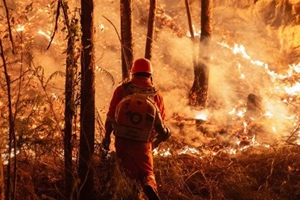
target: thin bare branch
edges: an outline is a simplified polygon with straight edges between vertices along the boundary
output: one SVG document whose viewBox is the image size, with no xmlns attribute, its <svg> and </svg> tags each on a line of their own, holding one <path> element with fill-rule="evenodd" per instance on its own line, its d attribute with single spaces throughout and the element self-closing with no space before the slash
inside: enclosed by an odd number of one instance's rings
<svg viewBox="0 0 300 200">
<path fill-rule="evenodd" d="M 15 53 L 15 48 L 14 44 L 13 39 L 11 28 L 9 13 L 9 11 L 7 5 L 6 0 L 3 0 L 4 5 L 6 13 L 7 23 L 8 23 L 9 37 L 11 42 L 12 48 L 12 52 Z"/>
<path fill-rule="evenodd" d="M 55 36 L 58 26 L 58 21 L 60 13 L 60 7 L 62 4 L 61 0 L 58 0 L 57 7 L 56 17 L 54 30 L 50 40 L 49 44 L 46 49 L 48 50 L 50 47 Z"/>
</svg>

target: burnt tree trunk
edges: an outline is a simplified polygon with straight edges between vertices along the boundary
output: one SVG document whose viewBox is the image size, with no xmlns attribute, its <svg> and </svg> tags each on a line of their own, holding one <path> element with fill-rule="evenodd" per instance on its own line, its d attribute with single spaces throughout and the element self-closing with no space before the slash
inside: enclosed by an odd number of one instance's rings
<svg viewBox="0 0 300 200">
<path fill-rule="evenodd" d="M 212 8 L 212 0 L 201 0 L 201 25 L 200 48 L 200 53 L 199 58 L 194 68 L 194 82 L 189 94 L 190 105 L 194 106 L 198 108 L 205 108 L 207 103 L 208 93 L 209 72 L 209 68 L 208 64 L 210 55 L 210 46 L 211 30 Z"/>
<path fill-rule="evenodd" d="M 74 80 L 73 67 L 75 66 L 71 57 L 72 55 L 72 49 L 73 45 L 72 42 L 73 42 L 71 38 L 69 38 L 68 41 L 67 53 L 68 55 L 66 63 L 67 64 L 66 69 L 65 90 L 65 111 L 64 115 L 65 120 L 64 139 L 64 150 L 65 172 L 65 176 L 66 196 L 67 196 L 69 200 L 71 196 L 71 192 L 73 184 L 72 171 L 72 150 L 71 139 L 73 130 L 72 125 L 74 115 L 74 111 L 73 92 Z"/>
<path fill-rule="evenodd" d="M 133 56 L 132 45 L 133 47 L 132 40 L 132 1 L 130 0 L 120 0 L 120 6 L 121 36 L 121 41 L 122 49 L 121 47 L 122 69 L 122 76 L 123 80 L 129 79 L 130 75 L 129 71 L 131 68 L 133 61 Z"/>
<path fill-rule="evenodd" d="M 95 84 L 94 86 L 95 78 L 94 48 L 93 45 L 94 36 L 93 23 L 93 15 L 94 7 L 93 0 L 81 0 L 81 18 L 82 36 L 81 40 L 82 44 L 81 61 L 81 92 L 80 125 L 80 144 L 79 171 L 80 185 L 79 198 L 82 200 L 90 200 L 94 199 L 93 190 L 94 185 L 93 182 L 93 172 L 91 164 L 94 151 L 95 119 Z"/>
<path fill-rule="evenodd" d="M 195 39 L 193 26 L 191 13 L 190 11 L 189 0 L 185 0 L 186 11 L 187 13 L 188 23 L 190 34 L 191 39 L 192 43 L 192 51 L 193 67 L 197 66 L 196 65 L 197 59 L 195 52 L 195 47 L 196 43 Z"/>
<path fill-rule="evenodd" d="M 65 123 L 64 134 L 64 150 L 65 172 L 65 177 L 66 197 L 69 199 L 73 199 L 72 192 L 74 185 L 72 157 L 72 150 L 73 148 L 71 142 L 73 131 L 73 124 L 76 106 L 75 105 L 74 97 L 75 89 L 75 80 L 77 72 L 78 66 L 77 68 L 77 63 L 78 57 L 76 51 L 76 37 L 77 33 L 74 31 L 77 31 L 75 27 L 77 26 L 77 21 L 78 20 L 74 19 L 70 22 L 68 15 L 68 5 L 62 4 L 64 14 L 65 22 L 68 28 L 68 41 L 67 50 L 66 67 L 65 90 L 65 106 L 64 119 Z"/>
<path fill-rule="evenodd" d="M 156 10 L 156 5 L 157 1 L 155 0 L 150 0 L 149 14 L 148 21 L 147 37 L 146 41 L 145 56 L 148 60 L 151 60 L 152 56 L 152 48 L 154 33 L 155 22 Z"/>
</svg>

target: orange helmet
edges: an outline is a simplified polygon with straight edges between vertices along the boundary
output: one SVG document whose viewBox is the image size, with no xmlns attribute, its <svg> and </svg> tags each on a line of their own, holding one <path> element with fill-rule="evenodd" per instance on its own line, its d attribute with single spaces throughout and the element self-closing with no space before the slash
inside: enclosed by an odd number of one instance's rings
<svg viewBox="0 0 300 200">
<path fill-rule="evenodd" d="M 140 59 L 135 60 L 131 69 L 131 73 L 133 74 L 141 72 L 145 72 L 151 74 L 153 73 L 153 69 L 151 63 L 148 59 L 142 58 L 138 58 Z"/>
</svg>

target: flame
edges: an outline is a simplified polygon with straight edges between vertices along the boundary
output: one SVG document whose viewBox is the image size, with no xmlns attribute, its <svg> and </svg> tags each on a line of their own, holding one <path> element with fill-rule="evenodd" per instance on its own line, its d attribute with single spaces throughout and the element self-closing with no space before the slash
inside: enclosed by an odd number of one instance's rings
<svg viewBox="0 0 300 200">
<path fill-rule="evenodd" d="M 299 95 L 300 91 L 300 84 L 298 81 L 296 84 L 290 87 L 286 87 L 284 88 L 287 94 L 292 95 L 297 95 L 297 92 Z"/>
<path fill-rule="evenodd" d="M 38 33 L 39 34 L 45 37 L 50 41 L 51 41 L 51 36 L 47 34 L 43 31 L 41 30 L 39 30 Z M 53 41 L 52 41 L 55 45 L 57 43 Z"/>
<path fill-rule="evenodd" d="M 248 126 L 247 122 L 244 121 L 243 123 L 244 129 L 244 133 L 247 133 L 247 126 Z"/>
<path fill-rule="evenodd" d="M 273 81 L 274 81 L 277 79 L 284 79 L 288 78 L 292 76 L 294 72 L 299 73 L 300 73 L 300 63 L 296 64 L 293 64 L 289 65 L 289 69 L 287 70 L 287 74 L 278 74 L 273 71 L 269 70 L 268 64 L 258 60 L 254 60 L 248 55 L 244 46 L 243 45 L 235 44 L 234 43 L 234 47 L 230 47 L 228 44 L 224 43 L 217 42 L 217 44 L 230 50 L 236 55 L 240 55 L 247 60 L 249 60 L 251 64 L 262 67 L 266 70 L 267 74 L 269 74 Z M 295 87 L 294 85 L 293 88 L 296 87 L 297 89 L 295 90 L 299 91 L 299 83 L 297 83 Z M 239 63 L 238 66 L 239 72 L 241 68 L 241 66 Z M 245 78 L 244 74 L 241 73 L 241 78 Z"/>
<path fill-rule="evenodd" d="M 296 144 L 300 146 L 300 129 L 298 132 L 298 138 L 296 142 Z"/>
<path fill-rule="evenodd" d="M 200 113 L 196 115 L 195 119 L 199 120 L 203 120 L 206 121 L 207 119 L 207 115 L 204 113 Z"/>
<path fill-rule="evenodd" d="M 229 110 L 228 114 L 233 115 L 236 111 L 236 107 L 234 107 L 230 112 Z"/>
<path fill-rule="evenodd" d="M 39 29 L 38 34 L 39 34 L 44 36 L 50 40 L 52 38 L 48 35 L 44 32 L 45 31 L 40 30 Z"/>
<path fill-rule="evenodd" d="M 57 94 L 53 92 L 54 93 L 51 93 L 52 98 L 54 99 L 58 99 L 58 95 Z"/>
<path fill-rule="evenodd" d="M 272 127 L 273 132 L 277 132 L 276 127 Z"/>
<path fill-rule="evenodd" d="M 23 25 L 18 25 L 16 29 L 17 32 L 21 32 L 25 30 L 25 26 Z"/>
<path fill-rule="evenodd" d="M 170 151 L 170 148 L 164 149 L 155 148 L 153 151 L 153 155 L 158 155 L 163 157 L 167 157 L 172 155 Z"/>
<path fill-rule="evenodd" d="M 218 152 L 224 152 L 233 155 L 245 151 L 249 149 L 249 147 L 258 146 L 266 148 L 270 148 L 272 145 L 257 141 L 256 135 L 249 135 L 249 128 L 251 124 L 247 123 L 250 121 L 242 121 L 243 125 L 242 134 L 243 138 L 236 138 L 237 140 L 233 147 L 222 147 L 221 149 L 217 149 L 217 151 L 210 146 L 202 145 L 200 151 L 196 148 L 186 146 L 175 153 L 179 155 L 184 154 L 194 154 L 199 155 L 199 158 L 202 158 L 202 155 L 209 155 L 213 156 L 218 155 Z M 270 80 L 274 82 L 277 81 L 275 90 L 285 91 L 289 95 L 295 95 L 299 94 L 300 88 L 300 83 L 298 82 L 291 86 L 287 86 L 283 87 L 282 85 L 286 83 L 286 80 L 289 80 L 289 77 L 293 77 L 296 73 L 300 73 L 300 64 L 293 64 L 289 66 L 289 68 L 285 74 L 279 74 L 273 71 L 269 70 L 268 64 L 258 60 L 253 60 L 247 53 L 244 46 L 242 45 L 235 44 L 233 48 L 228 45 L 224 43 L 218 43 L 221 45 L 229 49 L 231 49 L 234 54 L 240 54 L 244 58 L 248 60 L 253 64 L 257 66 L 263 67 L 263 70 L 265 70 L 266 74 L 270 76 Z M 243 102 L 240 102 L 243 104 L 234 106 L 228 113 L 230 115 L 235 115 L 243 119 L 247 111 Z M 296 116 L 297 115 L 287 116 L 284 114 L 276 113 L 269 111 L 265 111 L 258 119 L 275 118 L 278 114 L 285 119 L 290 120 L 295 120 Z M 169 149 L 165 150 L 156 150 L 155 154 L 158 155 L 167 156 L 171 155 Z M 205 112 L 197 113 L 195 118 L 202 120 L 207 120 L 207 116 Z M 268 125 L 272 132 L 276 133 L 280 132 L 277 126 L 273 126 L 272 124 L 265 124 Z M 238 69 L 240 74 L 240 78 L 244 80 L 245 76 L 243 73 L 241 64 L 238 64 Z M 296 144 L 300 146 L 300 131 L 297 126 L 297 135 Z M 287 103 L 295 99 L 293 96 L 288 98 L 281 98 L 281 101 Z M 240 128 L 238 132 L 233 135 L 240 135 Z M 268 107 L 274 107 L 271 103 Z M 252 121 L 257 119 L 250 118 Z"/>
<path fill-rule="evenodd" d="M 100 24 L 99 27 L 100 31 L 103 31 L 105 28 L 104 24 Z"/>
<path fill-rule="evenodd" d="M 264 115 L 264 116 L 269 117 L 273 117 L 273 115 L 270 111 L 266 111 Z"/>
<path fill-rule="evenodd" d="M 1 154 L 1 158 L 2 160 L 4 165 L 7 165 L 8 163 L 8 158 L 9 154 L 7 153 L 3 153 Z M 10 157 L 11 158 L 15 157 L 14 147 L 13 149 L 12 147 Z M 21 151 L 17 149 L 16 151 L 16 155 L 18 155 L 20 152 Z M 7 149 L 9 148 L 7 147 L 6 147 Z"/>
<path fill-rule="evenodd" d="M 241 110 L 237 112 L 237 116 L 242 117 L 244 116 L 245 112 L 245 110 Z"/>
<path fill-rule="evenodd" d="M 300 62 L 296 65 L 294 64 L 290 65 L 290 69 L 293 69 L 296 73 L 300 73 Z"/>
<path fill-rule="evenodd" d="M 197 149 L 188 147 L 189 146 L 185 146 L 178 154 L 178 155 L 190 153 L 193 154 L 200 154 L 200 153 Z"/>
</svg>

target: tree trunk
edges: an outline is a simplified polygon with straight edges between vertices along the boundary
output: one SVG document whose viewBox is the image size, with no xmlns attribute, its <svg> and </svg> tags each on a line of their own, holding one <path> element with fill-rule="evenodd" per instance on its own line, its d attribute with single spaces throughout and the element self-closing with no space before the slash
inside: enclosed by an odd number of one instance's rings
<svg viewBox="0 0 300 200">
<path fill-rule="evenodd" d="M 122 74 L 123 80 L 129 79 L 130 75 L 129 71 L 131 68 L 133 61 L 133 57 L 132 30 L 132 1 L 130 0 L 120 0 L 120 11 L 121 31 L 121 41 L 122 49 L 121 47 L 122 53 L 121 51 L 122 63 Z"/>
<path fill-rule="evenodd" d="M 93 0 L 81 0 L 81 17 L 82 35 L 81 72 L 81 96 L 80 129 L 80 151 L 79 166 L 80 188 L 80 192 L 79 196 L 81 200 L 93 200 L 93 171 L 91 166 L 92 158 L 94 152 L 95 118 L 95 87 L 94 83 L 95 75 L 94 52 L 93 41 L 94 37 L 93 22 L 93 15 L 94 7 Z"/>
<path fill-rule="evenodd" d="M 145 56 L 148 60 L 151 60 L 152 56 L 152 46 L 154 34 L 155 19 L 156 13 L 156 0 L 150 0 L 149 14 L 148 23 L 147 37 L 146 41 Z"/>
<path fill-rule="evenodd" d="M 188 20 L 189 30 L 191 35 L 191 39 L 194 40 L 194 34 L 192 19 L 190 10 L 189 1 L 190 0 L 185 0 L 186 11 L 187 13 Z"/>
<path fill-rule="evenodd" d="M 4 175 L 3 164 L 1 156 L 0 157 L 0 199 L 5 199 L 5 184 L 4 179 L 5 179 Z M 2 155 L 2 151 L 0 148 L 0 152 Z"/>
<path fill-rule="evenodd" d="M 192 53 L 193 65 L 194 69 L 197 64 L 197 57 L 195 53 L 196 52 L 195 49 L 196 49 L 195 47 L 196 43 L 195 39 L 193 26 L 191 13 L 190 11 L 189 0 L 185 0 L 186 12 L 187 12 L 188 22 L 190 34 L 191 39 L 192 43 Z"/>
<path fill-rule="evenodd" d="M 201 109 L 206 107 L 208 95 L 209 70 L 208 64 L 210 55 L 210 44 L 211 30 L 212 8 L 212 0 L 201 0 L 201 29 L 200 44 L 200 48 L 201 54 L 198 61 L 194 67 L 194 82 L 189 94 L 190 104 L 191 105 Z M 204 49 L 202 52 L 201 50 Z"/>
<path fill-rule="evenodd" d="M 64 145 L 65 172 L 65 177 L 66 197 L 69 199 L 73 199 L 72 192 L 74 185 L 74 180 L 72 158 L 72 150 L 73 148 L 71 142 L 73 131 L 73 121 L 76 107 L 74 102 L 75 84 L 75 80 L 77 72 L 77 56 L 75 52 L 76 50 L 76 43 L 75 41 L 76 33 L 73 32 L 77 29 L 71 29 L 76 26 L 76 20 L 74 20 L 70 23 L 68 16 L 67 8 L 63 4 L 64 15 L 67 27 L 68 27 L 68 43 L 67 50 L 66 67 L 65 90 L 65 116 Z"/>
<path fill-rule="evenodd" d="M 9 120 L 8 118 L 9 126 L 9 133 L 8 150 L 8 154 L 7 175 L 6 184 L 7 182 L 7 187 L 5 193 L 5 199 L 13 200 L 15 199 L 17 178 L 16 174 L 17 166 L 17 158 L 16 154 L 17 150 L 16 142 L 15 125 L 14 117 L 12 107 L 11 84 L 10 86 L 10 82 L 11 83 L 7 68 L 2 42 L 2 39 L 0 39 L 0 43 L 1 57 L 3 62 L 4 74 L 7 86 L 8 109 L 9 113 Z M 13 164 L 13 168 L 11 168 L 12 166 L 12 160 L 14 161 Z M 12 155 L 14 155 L 14 159 L 12 159 Z"/>
<path fill-rule="evenodd" d="M 67 196 L 69 200 L 71 196 L 71 192 L 73 184 L 72 173 L 72 150 L 71 139 L 73 130 L 72 128 L 74 112 L 73 105 L 73 86 L 74 82 L 73 81 L 72 67 L 73 67 L 67 57 L 66 75 L 65 86 L 65 120 L 64 141 L 64 148 L 65 170 L 65 175 L 66 179 L 65 183 L 66 189 L 66 196 Z M 69 45 L 70 41 L 70 37 L 69 39 L 67 52 L 72 45 L 71 44 Z"/>
</svg>

